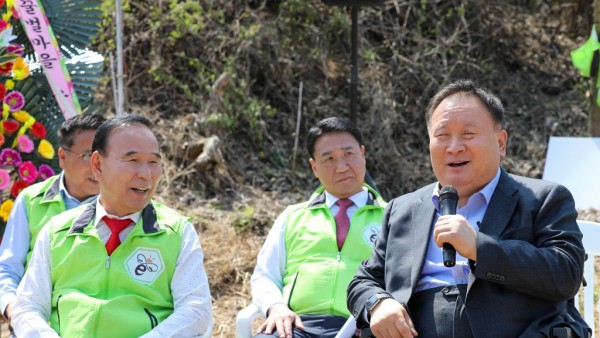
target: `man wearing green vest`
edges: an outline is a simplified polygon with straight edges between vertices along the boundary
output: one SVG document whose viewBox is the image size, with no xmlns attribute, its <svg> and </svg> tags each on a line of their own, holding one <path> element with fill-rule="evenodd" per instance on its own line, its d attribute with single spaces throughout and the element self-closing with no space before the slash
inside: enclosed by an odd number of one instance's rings
<svg viewBox="0 0 600 338">
<path fill-rule="evenodd" d="M 162 173 L 160 147 L 149 120 L 139 115 L 120 115 L 105 122 L 98 129 L 92 145 L 91 167 L 101 191 L 95 201 L 54 217 L 39 233 L 28 269 L 17 291 L 18 298 L 11 322 L 18 337 L 117 337 L 122 338 L 145 337 L 197 337 L 209 329 L 211 311 L 209 287 L 203 265 L 203 255 L 198 236 L 188 218 L 152 200 Z"/>
<path fill-rule="evenodd" d="M 372 251 L 374 238 L 380 229 L 385 203 L 376 191 L 363 182 L 366 172 L 365 150 L 360 132 L 356 126 L 347 119 L 334 117 L 322 120 L 308 132 L 307 147 L 312 169 L 322 186 L 316 190 L 306 202 L 290 206 L 277 218 L 258 256 L 254 273 L 251 279 L 253 301 L 268 319 L 260 326 L 257 338 L 276 337 L 296 338 L 313 337 L 334 337 L 342 327 L 350 315 L 346 305 L 346 290 L 361 261 L 369 257 Z"/>
<path fill-rule="evenodd" d="M 13 304 L 16 300 L 16 289 L 23 275 L 31 254 L 38 233 L 46 222 L 52 217 L 60 213 L 88 202 L 95 198 L 98 193 L 98 183 L 94 178 L 89 162 L 91 155 L 92 142 L 97 128 L 105 120 L 102 116 L 93 114 L 81 114 L 64 121 L 58 132 L 60 146 L 57 153 L 59 162 L 62 172 L 41 182 L 24 189 L 17 197 L 10 214 L 0 249 L 0 309 L 5 317 L 10 321 Z"/>
</svg>

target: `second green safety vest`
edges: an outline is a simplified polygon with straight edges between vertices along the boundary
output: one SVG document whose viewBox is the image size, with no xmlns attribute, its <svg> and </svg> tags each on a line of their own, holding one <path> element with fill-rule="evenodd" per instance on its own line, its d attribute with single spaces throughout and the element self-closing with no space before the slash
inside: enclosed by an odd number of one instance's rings
<svg viewBox="0 0 600 338">
<path fill-rule="evenodd" d="M 26 263 L 28 264 L 39 232 L 42 228 L 52 217 L 65 211 L 65 205 L 60 192 L 60 175 L 55 175 L 42 182 L 37 183 L 21 191 L 26 209 L 28 220 L 30 236 L 30 240 Z"/>
<path fill-rule="evenodd" d="M 336 227 L 334 216 L 325 203 L 325 196 L 323 188 L 318 189 L 308 202 L 288 207 L 285 233 L 286 259 L 286 268 L 283 280 L 283 293 L 290 309 L 299 314 L 327 314 L 350 317 L 346 302 L 346 290 L 361 262 L 371 255 L 375 239 L 381 228 L 383 214 L 386 203 L 373 189 L 366 185 L 369 192 L 368 203 L 354 212 L 352 217 L 348 234 L 342 249 L 338 250 L 336 238 Z"/>
</svg>

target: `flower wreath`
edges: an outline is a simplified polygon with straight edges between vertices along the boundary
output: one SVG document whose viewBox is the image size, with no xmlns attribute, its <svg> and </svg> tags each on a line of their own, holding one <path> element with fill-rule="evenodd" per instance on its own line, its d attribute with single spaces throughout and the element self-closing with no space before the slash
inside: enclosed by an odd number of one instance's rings
<svg viewBox="0 0 600 338">
<path fill-rule="evenodd" d="M 7 220 L 13 205 L 13 201 L 22 190 L 34 183 L 42 181 L 56 174 L 49 164 L 56 154 L 53 145 L 46 139 L 47 133 L 47 128 L 24 109 L 26 99 L 22 93 L 15 88 L 15 81 L 23 80 L 29 76 L 29 67 L 23 57 L 23 46 L 10 42 L 17 37 L 12 34 L 12 26 L 9 22 L 14 13 L 14 2 L 10 0 L 0 0 L 0 8 L 5 10 L 0 21 L 0 102 L 2 106 L 2 113 L 0 121 L 0 224 L 3 228 Z"/>
</svg>

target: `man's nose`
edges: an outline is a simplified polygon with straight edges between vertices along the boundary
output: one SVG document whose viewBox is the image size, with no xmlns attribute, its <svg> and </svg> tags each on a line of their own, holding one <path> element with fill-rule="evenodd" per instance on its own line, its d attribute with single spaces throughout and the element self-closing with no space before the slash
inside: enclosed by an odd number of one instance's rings
<svg viewBox="0 0 600 338">
<path fill-rule="evenodd" d="M 346 159 L 345 158 L 341 158 L 337 160 L 336 161 L 336 171 L 341 172 L 345 171 L 348 167 L 348 163 Z"/>
<path fill-rule="evenodd" d="M 460 137 L 452 137 L 449 142 L 447 149 L 447 152 L 452 153 L 457 153 L 463 151 L 464 151 L 465 147 L 464 142 Z"/>
<path fill-rule="evenodd" d="M 138 176 L 145 179 L 149 179 L 151 177 L 152 173 L 152 171 L 149 163 L 144 162 L 144 163 L 141 164 L 140 168 L 138 168 Z"/>
</svg>

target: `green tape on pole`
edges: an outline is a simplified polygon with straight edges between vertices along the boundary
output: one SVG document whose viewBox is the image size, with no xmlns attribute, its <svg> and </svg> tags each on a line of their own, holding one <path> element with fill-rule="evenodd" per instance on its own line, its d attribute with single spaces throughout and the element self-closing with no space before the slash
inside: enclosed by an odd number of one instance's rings
<svg viewBox="0 0 600 338">
<path fill-rule="evenodd" d="M 573 64 L 580 72 L 583 77 L 589 77 L 591 73 L 591 69 L 594 51 L 595 51 L 600 49 L 600 43 L 598 40 L 598 35 L 595 26 L 593 26 L 591 36 L 582 46 L 575 50 L 571 52 L 571 56 Z"/>
</svg>

